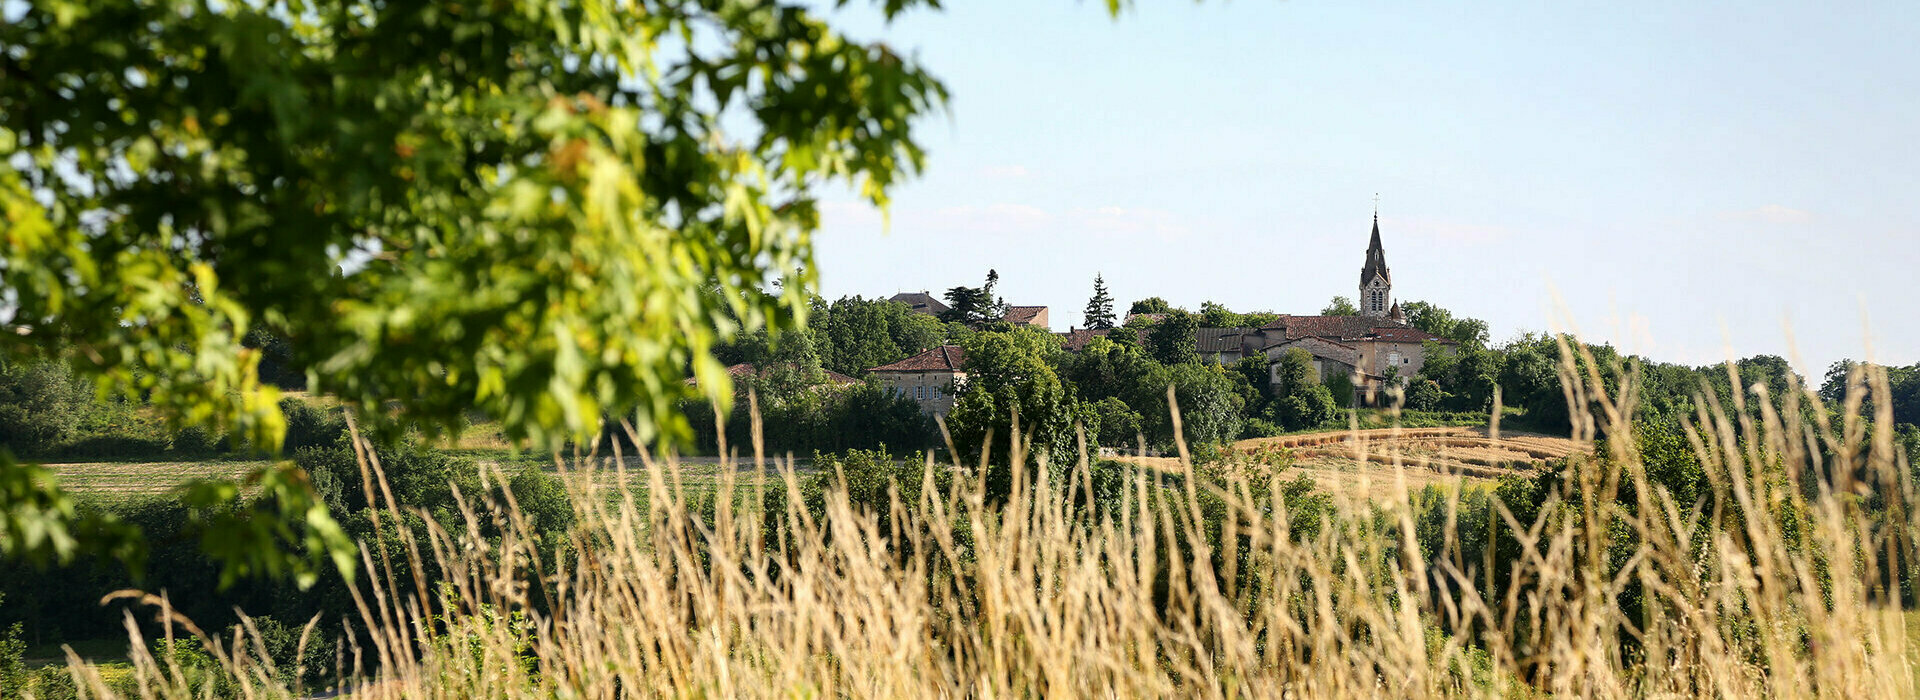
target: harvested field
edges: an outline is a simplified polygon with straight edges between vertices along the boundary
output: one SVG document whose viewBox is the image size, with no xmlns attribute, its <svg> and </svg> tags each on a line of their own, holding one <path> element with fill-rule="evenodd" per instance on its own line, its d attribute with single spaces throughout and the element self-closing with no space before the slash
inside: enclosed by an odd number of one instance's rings
<svg viewBox="0 0 1920 700">
<path fill-rule="evenodd" d="M 1229 453 L 1257 463 L 1277 463 L 1290 456 L 1292 468 L 1328 490 L 1378 496 L 1393 491 L 1396 467 L 1403 467 L 1408 489 L 1415 490 L 1430 485 L 1461 481 L 1487 481 L 1511 474 L 1526 473 L 1542 462 L 1585 451 L 1587 446 L 1566 438 L 1526 433 L 1502 432 L 1496 439 L 1485 427 L 1451 427 L 1443 428 L 1385 429 L 1333 432 L 1247 440 L 1235 444 Z"/>
<path fill-rule="evenodd" d="M 267 463 L 260 461 L 158 462 L 66 463 L 45 465 L 55 472 L 61 485 L 74 493 L 107 496 L 143 496 L 164 494 L 189 481 L 207 478 L 236 479 Z"/>
<path fill-rule="evenodd" d="M 1408 490 L 1455 482 L 1488 482 L 1510 474 L 1527 473 L 1540 463 L 1587 450 L 1586 446 L 1565 438 L 1527 433 L 1504 432 L 1496 439 L 1483 427 L 1349 430 L 1237 441 L 1227 452 L 1226 458 L 1250 470 L 1248 476 L 1265 476 L 1252 470 L 1285 465 L 1285 476 L 1306 476 L 1324 490 L 1353 495 L 1386 496 L 1394 489 L 1397 467 L 1403 467 Z M 1180 467 L 1177 457 L 1122 457 L 1120 461 L 1176 472 Z"/>
</svg>

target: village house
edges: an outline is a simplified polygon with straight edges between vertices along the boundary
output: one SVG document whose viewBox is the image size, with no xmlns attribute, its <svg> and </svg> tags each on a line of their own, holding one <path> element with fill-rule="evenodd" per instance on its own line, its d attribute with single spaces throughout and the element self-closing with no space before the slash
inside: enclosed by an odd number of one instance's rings
<svg viewBox="0 0 1920 700">
<path fill-rule="evenodd" d="M 925 290 L 918 292 L 902 292 L 890 297 L 889 301 L 907 304 L 911 311 L 938 318 L 948 311 L 949 307 Z"/>
<path fill-rule="evenodd" d="M 895 394 L 912 397 L 925 412 L 940 416 L 946 415 L 954 405 L 953 389 L 956 383 L 965 379 L 965 352 L 959 346 L 943 345 L 895 362 L 871 368 L 866 371 L 881 382 L 882 386 Z"/>
</svg>

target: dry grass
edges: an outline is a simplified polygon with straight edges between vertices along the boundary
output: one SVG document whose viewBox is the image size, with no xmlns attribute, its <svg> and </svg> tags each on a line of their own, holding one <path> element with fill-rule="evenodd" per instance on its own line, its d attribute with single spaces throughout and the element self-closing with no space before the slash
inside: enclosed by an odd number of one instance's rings
<svg viewBox="0 0 1920 700">
<path fill-rule="evenodd" d="M 1872 426 L 1858 419 L 1858 391 L 1840 424 L 1800 425 L 1797 411 L 1751 419 L 1741 407 L 1703 407 L 1695 446 L 1714 488 L 1700 503 L 1677 503 L 1647 482 L 1630 442 L 1608 441 L 1606 462 L 1575 456 L 1565 484 L 1536 520 L 1501 519 L 1493 527 L 1527 544 L 1498 596 L 1459 551 L 1465 534 L 1448 525 L 1441 548 L 1416 556 L 1412 465 L 1403 459 L 1378 499 L 1345 493 L 1318 527 L 1299 530 L 1286 503 L 1242 482 L 1219 491 L 1137 469 L 1110 510 L 1096 515 L 1066 505 L 1093 488 L 1083 468 L 1017 470 L 1010 497 L 996 502 L 965 466 L 929 464 L 919 499 L 896 499 L 885 522 L 835 491 L 819 517 L 798 507 L 771 513 L 780 535 L 769 543 L 757 515 L 721 497 L 711 513 L 687 508 L 673 465 L 646 461 L 644 500 L 625 490 L 608 498 L 601 478 L 571 478 L 581 522 L 557 560 L 536 544 L 512 504 L 471 504 L 469 532 L 440 532 L 398 548 L 364 545 L 357 627 L 372 634 L 348 659 L 359 697 L 1102 697 L 1835 697 L 1855 699 L 1914 696 L 1907 620 L 1887 595 L 1888 578 L 1913 561 L 1915 487 L 1882 414 Z M 248 697 L 286 697 L 254 654 L 255 636 L 243 631 L 201 636 Z M 1631 407 L 1580 391 L 1575 405 L 1598 405 L 1600 417 L 1575 426 L 1575 441 L 1624 431 Z M 191 697 L 195 689 L 136 648 L 134 670 L 149 696 Z M 391 561 L 432 557 L 454 574 L 437 589 L 393 577 Z M 1206 504 L 1223 504 L 1225 536 L 1208 539 Z M 1646 605 L 1631 617 L 1617 602 L 1627 590 L 1641 591 Z M 729 496 L 742 486 L 734 469 L 720 469 L 717 490 Z M 931 489 L 935 469 L 954 470 L 956 489 Z M 773 488 L 796 486 L 792 470 L 777 470 Z M 496 542 L 476 536 L 486 522 L 506 533 Z M 1870 511 L 1860 493 L 1879 497 L 1886 507 Z M 1793 477 L 1816 482 L 1810 494 L 1792 486 Z M 400 506 L 388 502 L 383 518 L 390 528 Z M 624 460 L 605 463 L 623 481 Z"/>
</svg>

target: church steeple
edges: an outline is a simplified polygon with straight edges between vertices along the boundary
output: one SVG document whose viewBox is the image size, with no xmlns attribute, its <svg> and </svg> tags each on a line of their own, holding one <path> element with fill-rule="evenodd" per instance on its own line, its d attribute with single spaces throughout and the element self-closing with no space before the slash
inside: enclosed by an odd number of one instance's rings
<svg viewBox="0 0 1920 700">
<path fill-rule="evenodd" d="M 1391 284 L 1390 271 L 1385 260 L 1384 248 L 1381 241 L 1377 209 L 1376 207 L 1370 241 L 1360 278 L 1359 306 L 1363 315 L 1375 317 L 1387 317 L 1394 305 L 1391 295 Z"/>
</svg>

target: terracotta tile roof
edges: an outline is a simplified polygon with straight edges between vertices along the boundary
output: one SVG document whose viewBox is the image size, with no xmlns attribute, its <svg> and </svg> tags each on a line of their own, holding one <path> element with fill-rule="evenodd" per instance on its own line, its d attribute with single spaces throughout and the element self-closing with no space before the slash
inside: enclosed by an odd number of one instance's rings
<svg viewBox="0 0 1920 700">
<path fill-rule="evenodd" d="M 1112 329 L 1073 329 L 1066 333 L 1056 333 L 1055 335 L 1061 338 L 1064 348 L 1070 351 L 1080 351 L 1095 338 L 1106 337 Z"/>
<path fill-rule="evenodd" d="M 902 292 L 893 296 L 888 300 L 907 304 L 913 311 L 930 315 L 939 315 L 949 310 L 947 306 L 927 292 Z"/>
<path fill-rule="evenodd" d="M 1035 319 L 1048 311 L 1048 306 L 1009 306 L 1003 318 L 1010 323 L 1019 324 L 1034 324 Z"/>
<path fill-rule="evenodd" d="M 1284 331 L 1284 338 L 1273 344 L 1305 337 L 1314 337 L 1347 341 L 1373 340 L 1395 342 L 1419 342 L 1430 340 L 1445 343 L 1453 342 L 1410 327 L 1390 319 L 1364 316 L 1283 316 L 1261 328 L 1265 331 Z"/>
<path fill-rule="evenodd" d="M 1254 328 L 1196 328 L 1196 349 L 1199 354 L 1206 355 L 1230 352 L 1237 353 L 1242 350 L 1242 338 Z"/>
<path fill-rule="evenodd" d="M 1373 336 L 1368 339 L 1393 342 L 1424 342 L 1429 340 L 1445 344 L 1458 344 L 1449 339 L 1439 337 L 1414 328 L 1381 327 L 1372 329 Z"/>
<path fill-rule="evenodd" d="M 1357 348 L 1346 344 L 1322 338 L 1308 336 L 1275 344 L 1269 348 L 1282 347 L 1297 347 L 1306 351 L 1315 357 L 1332 360 L 1355 368 L 1360 363 L 1361 355 Z"/>
<path fill-rule="evenodd" d="M 952 345 L 943 345 L 895 362 L 868 369 L 867 372 L 912 372 L 963 371 L 966 354 L 961 347 Z"/>
<path fill-rule="evenodd" d="M 757 368 L 750 363 L 739 363 L 727 367 L 725 371 L 736 380 L 744 379 L 765 374 L 766 368 Z M 822 368 L 827 384 L 846 386 L 860 383 L 860 379 Z M 689 377 L 684 381 L 690 385 L 697 385 L 697 379 Z"/>
</svg>

